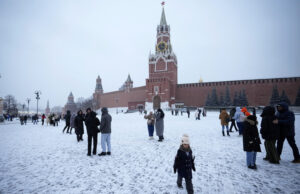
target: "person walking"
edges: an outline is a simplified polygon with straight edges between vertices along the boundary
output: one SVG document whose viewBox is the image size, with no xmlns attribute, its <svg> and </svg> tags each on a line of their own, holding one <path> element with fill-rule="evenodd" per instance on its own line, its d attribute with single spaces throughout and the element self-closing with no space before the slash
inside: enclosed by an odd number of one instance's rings
<svg viewBox="0 0 300 194">
<path fill-rule="evenodd" d="M 244 119 L 246 118 L 244 114 L 242 113 L 240 108 L 238 107 L 236 107 L 236 111 L 233 118 L 234 118 L 237 124 L 239 132 L 239 135 L 243 135 L 244 123 Z"/>
<path fill-rule="evenodd" d="M 279 138 L 277 142 L 277 152 L 280 160 L 280 158 L 283 148 L 283 144 L 285 140 L 286 138 L 288 142 L 293 151 L 294 160 L 291 162 L 296 163 L 300 163 L 300 157 L 298 148 L 295 141 L 295 116 L 293 112 L 289 110 L 289 107 L 287 103 L 283 102 L 277 105 L 277 113 L 276 115 L 277 119 L 272 122 L 279 125 Z"/>
<path fill-rule="evenodd" d="M 265 141 L 264 143 L 266 152 L 266 157 L 262 159 L 267 160 L 271 163 L 278 164 L 279 164 L 279 159 L 275 145 L 276 141 L 279 137 L 279 129 L 278 125 L 273 123 L 274 120 L 276 120 L 275 113 L 275 108 L 271 106 L 266 106 L 263 110 L 263 111 L 261 115 L 262 119 L 261 124 L 260 134 L 261 132 L 262 138 L 266 140 Z"/>
<path fill-rule="evenodd" d="M 187 108 L 187 113 L 189 119 L 190 117 L 190 112 L 189 108 Z"/>
<path fill-rule="evenodd" d="M 159 140 L 157 141 L 162 142 L 164 139 L 164 135 L 163 137 L 164 131 L 164 117 L 165 115 L 162 109 L 160 108 L 156 111 L 155 116 L 155 122 L 156 134 L 159 138 Z"/>
<path fill-rule="evenodd" d="M 153 138 L 154 128 L 155 118 L 152 111 L 151 112 L 150 110 L 149 115 L 145 115 L 144 118 L 147 119 L 147 123 L 149 138 L 151 140 L 155 138 Z"/>
<path fill-rule="evenodd" d="M 45 118 L 46 118 L 45 114 L 43 114 L 41 118 L 42 118 L 42 125 L 44 125 Z"/>
<path fill-rule="evenodd" d="M 102 152 L 98 156 L 111 155 L 111 124 L 112 118 L 110 114 L 108 113 L 108 109 L 105 107 L 104 106 L 101 110 L 102 114 L 101 119 L 100 129 L 101 135 L 101 142 Z M 106 148 L 107 145 L 107 150 Z"/>
<path fill-rule="evenodd" d="M 231 136 L 229 134 L 228 124 L 229 120 L 229 116 L 227 112 L 226 113 L 226 109 L 222 109 L 220 114 L 219 115 L 219 119 L 221 120 L 222 132 L 223 136 L 225 136 L 224 130 L 225 126 L 227 131 L 227 136 Z"/>
<path fill-rule="evenodd" d="M 75 131 L 75 118 L 76 116 L 73 112 L 70 119 L 70 134 L 72 134 L 72 129 L 74 128 Z M 54 127 L 55 125 L 55 120 L 54 122 Z"/>
<path fill-rule="evenodd" d="M 230 111 L 230 120 L 231 124 L 229 130 L 231 133 L 232 131 L 233 126 L 237 132 L 238 130 L 236 126 L 236 123 L 234 117 L 234 115 L 236 111 L 235 107 L 234 109 L 233 107 Z"/>
<path fill-rule="evenodd" d="M 70 123 L 71 114 L 69 110 L 67 110 L 67 113 L 64 118 L 65 119 L 65 123 L 66 123 L 64 128 L 62 132 L 64 133 L 64 132 L 67 128 L 67 132 L 65 133 L 69 133 Z"/>
<path fill-rule="evenodd" d="M 184 134 L 181 140 L 181 144 L 178 150 L 175 158 L 173 167 L 175 175 L 177 171 L 177 186 L 182 189 L 182 181 L 183 177 L 185 179 L 186 187 L 188 194 L 192 194 L 194 193 L 193 189 L 192 178 L 192 170 L 196 172 L 194 161 L 195 157 L 193 156 L 188 135 Z"/>
<path fill-rule="evenodd" d="M 97 153 L 97 142 L 99 130 L 98 127 L 100 125 L 100 121 L 99 120 L 96 116 L 97 114 L 90 109 L 92 108 L 87 108 L 86 112 L 85 123 L 87 131 L 88 137 L 88 151 L 87 156 L 91 156 L 91 151 L 92 141 L 93 139 L 93 155 L 96 155 Z"/>
<path fill-rule="evenodd" d="M 261 144 L 258 132 L 257 125 L 258 123 L 256 117 L 252 115 L 251 115 L 247 117 L 244 122 L 243 141 L 243 148 L 246 153 L 246 161 L 248 168 L 253 169 L 257 169 L 256 162 L 256 158 L 257 152 L 261 152 L 260 144 Z"/>
<path fill-rule="evenodd" d="M 80 142 L 78 141 L 83 141 L 84 127 L 83 125 L 84 119 L 82 110 L 79 110 L 76 117 L 75 117 L 74 121 L 75 129 L 75 133 L 77 137 L 77 141 Z"/>
</svg>

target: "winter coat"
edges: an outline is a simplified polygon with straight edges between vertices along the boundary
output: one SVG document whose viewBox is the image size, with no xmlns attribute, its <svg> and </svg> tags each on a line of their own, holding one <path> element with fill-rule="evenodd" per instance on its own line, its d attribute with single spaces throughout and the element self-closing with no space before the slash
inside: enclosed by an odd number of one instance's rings
<svg viewBox="0 0 300 194">
<path fill-rule="evenodd" d="M 75 132 L 78 136 L 80 134 L 84 134 L 84 128 L 83 126 L 84 118 L 82 114 L 80 115 L 78 112 L 76 117 L 75 118 L 75 122 L 74 120 L 75 126 Z"/>
<path fill-rule="evenodd" d="M 230 119 L 233 119 L 234 115 L 235 115 L 236 109 L 234 108 L 233 107 L 230 111 Z"/>
<path fill-rule="evenodd" d="M 253 152 L 251 151 L 257 152 L 261 152 L 261 150 L 260 146 L 261 142 L 259 137 L 258 130 L 256 125 L 257 125 L 256 117 L 251 115 L 247 117 L 244 122 L 243 141 L 243 145 L 244 151 L 249 152 Z"/>
<path fill-rule="evenodd" d="M 192 179 L 192 168 L 195 172 L 194 158 L 192 154 L 192 150 L 190 148 L 187 150 L 184 149 L 182 145 L 181 145 L 177 152 L 177 155 L 176 155 L 173 167 L 175 172 L 177 171 L 180 176 L 186 179 Z"/>
<path fill-rule="evenodd" d="M 153 114 L 148 114 L 150 115 L 145 115 L 144 118 L 147 119 L 147 124 L 151 126 L 153 126 L 155 122 L 155 118 Z"/>
<path fill-rule="evenodd" d="M 225 111 L 227 110 L 222 110 L 222 111 L 219 116 L 219 118 L 221 121 L 221 125 L 228 125 L 229 120 L 229 116 L 227 112 Z"/>
<path fill-rule="evenodd" d="M 102 108 L 101 112 L 102 111 L 101 121 L 100 130 L 101 133 L 106 134 L 111 133 L 111 124 L 112 118 L 110 114 L 108 114 L 108 112 L 107 108 Z"/>
<path fill-rule="evenodd" d="M 99 131 L 98 126 L 100 125 L 100 121 L 99 120 L 96 116 L 96 113 L 94 112 L 90 112 L 90 113 L 86 115 L 85 122 L 85 123 L 87 130 L 88 135 L 93 135 L 98 133 Z"/>
<path fill-rule="evenodd" d="M 71 128 L 75 128 L 75 119 L 76 115 L 74 114 L 72 114 L 70 120 L 70 126 Z"/>
<path fill-rule="evenodd" d="M 163 136 L 164 130 L 164 118 L 162 117 L 162 113 L 157 111 L 155 114 L 155 127 L 157 136 Z"/>
<path fill-rule="evenodd" d="M 67 125 L 70 125 L 70 120 L 71 116 L 70 111 L 67 111 L 67 113 L 64 118 Z"/>
<path fill-rule="evenodd" d="M 283 108 L 283 110 L 279 112 L 277 112 L 276 116 L 278 120 L 278 123 L 280 131 L 280 136 L 284 137 L 295 136 L 295 116 L 293 112 L 289 110 L 289 107 L 287 103 L 284 102 L 282 103 L 277 104 Z"/>
<path fill-rule="evenodd" d="M 236 107 L 236 111 L 233 118 L 234 120 L 235 118 L 236 122 L 244 122 L 245 117 L 246 118 L 244 114 L 242 113 L 240 108 L 238 107 Z"/>
<path fill-rule="evenodd" d="M 275 108 L 270 106 L 268 106 L 264 108 L 262 113 L 261 116 L 262 117 L 260 133 L 261 133 L 263 139 L 268 140 L 277 140 L 279 137 L 279 127 L 277 124 L 273 124 L 273 121 L 276 120 L 275 113 Z"/>
</svg>

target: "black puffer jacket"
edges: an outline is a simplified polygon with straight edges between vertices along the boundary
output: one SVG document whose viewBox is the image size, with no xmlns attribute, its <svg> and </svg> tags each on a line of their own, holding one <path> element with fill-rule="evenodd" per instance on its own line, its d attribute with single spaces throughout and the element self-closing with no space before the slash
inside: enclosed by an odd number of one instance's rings
<svg viewBox="0 0 300 194">
<path fill-rule="evenodd" d="M 175 172 L 177 171 L 180 176 L 185 178 L 188 179 L 192 179 L 192 168 L 195 172 L 194 158 L 192 154 L 192 150 L 191 149 L 185 150 L 182 145 L 181 145 L 177 152 L 177 155 L 176 155 L 173 167 Z"/>
<path fill-rule="evenodd" d="M 291 136 L 295 136 L 295 117 L 293 112 L 289 110 L 288 104 L 284 102 L 277 104 L 283 108 L 283 110 L 279 112 L 277 112 L 276 116 L 278 120 L 278 123 L 280 131 L 280 136 L 284 136 L 286 137 Z"/>
<path fill-rule="evenodd" d="M 65 121 L 67 125 L 70 125 L 70 121 L 71 115 L 70 111 L 68 110 L 66 115 L 64 117 Z"/>
<path fill-rule="evenodd" d="M 87 133 L 90 135 L 97 134 L 99 131 L 98 126 L 100 125 L 100 121 L 99 120 L 96 116 L 96 113 L 92 111 L 91 113 L 90 111 L 90 113 L 86 115 L 85 122 L 87 130 Z"/>
<path fill-rule="evenodd" d="M 80 110 L 77 114 L 77 117 L 76 115 L 74 123 L 75 125 L 75 133 L 78 134 L 84 134 L 84 128 L 83 126 L 84 118 L 83 114 L 79 114 Z"/>
<path fill-rule="evenodd" d="M 268 106 L 264 108 L 262 113 L 261 116 L 262 117 L 260 133 L 261 133 L 263 139 L 268 140 L 277 140 L 279 137 L 279 128 L 277 124 L 273 124 L 273 121 L 276 120 L 275 113 L 275 108 L 270 106 Z"/>
<path fill-rule="evenodd" d="M 244 122 L 243 141 L 243 145 L 244 151 L 249 152 L 253 152 L 251 151 L 257 152 L 261 152 L 261 150 L 260 146 L 261 142 L 259 136 L 257 126 L 256 116 L 251 115 L 247 117 Z"/>
</svg>

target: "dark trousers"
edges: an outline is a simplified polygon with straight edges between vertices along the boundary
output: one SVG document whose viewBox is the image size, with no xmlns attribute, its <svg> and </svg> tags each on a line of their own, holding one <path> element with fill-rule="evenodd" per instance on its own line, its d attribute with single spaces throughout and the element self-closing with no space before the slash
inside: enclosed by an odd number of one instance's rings
<svg viewBox="0 0 300 194">
<path fill-rule="evenodd" d="M 239 135 L 243 135 L 243 133 L 244 123 L 242 122 L 237 122 L 237 124 L 239 131 Z"/>
<path fill-rule="evenodd" d="M 66 124 L 66 125 L 63 130 L 63 134 L 65 130 L 66 128 L 67 130 L 67 134 L 69 132 L 70 124 Z"/>
<path fill-rule="evenodd" d="M 44 125 L 44 119 L 42 119 L 42 125 Z"/>
<path fill-rule="evenodd" d="M 279 158 L 282 152 L 283 146 L 283 142 L 284 144 L 285 138 L 286 138 L 289 144 L 293 151 L 294 159 L 300 159 L 299 151 L 296 144 L 294 136 L 290 136 L 286 137 L 284 136 L 282 136 L 278 139 L 277 144 L 277 151 Z"/>
<path fill-rule="evenodd" d="M 238 130 L 236 126 L 235 119 L 231 119 L 230 132 L 232 132 L 232 128 L 234 127 L 237 132 Z"/>
<path fill-rule="evenodd" d="M 93 154 L 95 155 L 97 152 L 97 139 L 98 135 L 97 133 L 95 134 L 88 134 L 88 154 L 91 154 L 91 150 L 92 138 L 93 140 Z"/>
<path fill-rule="evenodd" d="M 153 137 L 154 129 L 154 125 L 148 125 L 148 131 L 149 137 Z"/>
<path fill-rule="evenodd" d="M 279 159 L 275 145 L 276 141 L 277 140 L 265 140 L 264 145 L 265 145 L 266 153 L 266 158 L 271 162 L 279 162 Z"/>
<path fill-rule="evenodd" d="M 78 142 L 84 139 L 82 139 L 83 134 L 77 134 L 77 140 Z"/>
<path fill-rule="evenodd" d="M 194 192 L 193 188 L 192 179 L 187 179 L 185 178 L 186 187 L 188 194 L 193 194 Z M 182 181 L 183 177 L 182 177 L 178 174 L 177 180 L 177 184 L 178 186 L 182 186 Z"/>
</svg>

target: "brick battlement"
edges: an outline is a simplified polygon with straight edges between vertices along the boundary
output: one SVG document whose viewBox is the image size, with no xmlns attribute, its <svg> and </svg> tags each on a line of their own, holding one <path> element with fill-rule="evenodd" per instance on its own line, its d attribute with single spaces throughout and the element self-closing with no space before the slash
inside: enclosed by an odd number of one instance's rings
<svg viewBox="0 0 300 194">
<path fill-rule="evenodd" d="M 147 79 L 148 84 L 150 81 L 150 83 L 153 82 L 160 82 L 168 80 L 165 78 L 150 78 L 152 79 Z"/>
<path fill-rule="evenodd" d="M 210 82 L 195 83 L 177 84 L 177 88 L 194 87 L 205 87 L 220 86 L 224 86 L 229 85 L 227 86 L 236 85 L 243 85 L 256 84 L 254 85 L 260 84 L 264 84 L 271 83 L 269 84 L 284 83 L 293 83 L 299 81 L 300 81 L 300 77 L 290 77 L 286 78 L 277 78 L 261 79 L 243 80 L 228 81 Z"/>
</svg>

